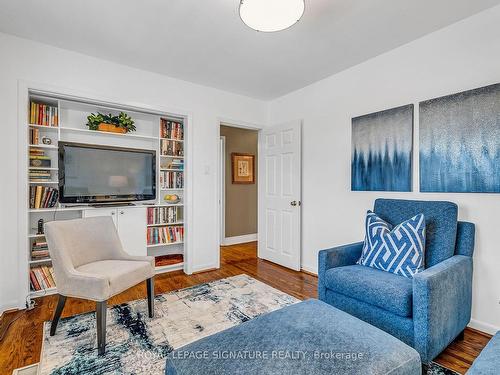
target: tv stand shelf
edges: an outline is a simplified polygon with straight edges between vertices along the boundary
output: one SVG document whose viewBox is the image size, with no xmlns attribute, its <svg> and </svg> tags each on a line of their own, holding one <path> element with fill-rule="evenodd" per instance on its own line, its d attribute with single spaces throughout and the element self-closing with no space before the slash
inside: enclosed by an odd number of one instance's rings
<svg viewBox="0 0 500 375">
<path fill-rule="evenodd" d="M 186 144 L 184 133 L 187 122 L 187 116 L 105 103 L 57 94 L 47 94 L 28 89 L 28 109 L 26 119 L 20 118 L 20 124 L 25 130 L 21 146 L 25 151 L 26 158 L 25 177 L 19 178 L 25 188 L 26 201 L 21 213 L 25 215 L 25 226 L 21 225 L 20 246 L 23 254 L 22 265 L 22 278 L 27 298 L 43 297 L 57 292 L 57 287 L 52 285 L 54 277 L 50 273 L 51 263 L 50 254 L 43 258 L 47 248 L 44 234 L 38 234 L 37 228 L 39 221 L 67 220 L 97 216 L 109 216 L 113 219 L 125 250 L 133 255 L 147 255 L 159 257 L 156 274 L 187 269 L 185 253 L 187 243 L 184 230 L 186 220 L 185 211 L 185 174 L 184 156 Z M 143 202 L 104 203 L 65 205 L 58 202 L 51 208 L 50 199 L 43 201 L 43 205 L 33 205 L 31 190 L 41 186 L 49 192 L 59 188 L 58 142 L 68 142 L 115 147 L 156 150 L 156 196 L 154 200 Z M 90 130 L 85 126 L 88 114 L 97 112 L 117 114 L 120 110 L 129 114 L 135 122 L 136 132 L 124 134 Z M 47 106 L 47 112 L 54 117 L 49 117 L 50 126 L 37 123 L 41 117 L 31 117 L 32 103 Z M 168 242 L 148 243 L 147 239 L 148 231 L 165 231 L 161 234 L 169 237 Z M 175 188 L 161 189 L 160 177 L 162 173 L 175 175 Z M 157 211 L 170 216 L 169 222 L 149 222 L 148 212 Z M 179 203 L 169 203 L 164 200 L 167 195 L 178 195 Z M 36 159 L 43 160 L 43 165 L 31 166 L 29 162 Z M 174 233 L 170 231 L 172 227 L 177 227 L 175 240 L 170 240 Z M 44 279 L 37 282 L 33 282 L 33 277 Z M 47 143 L 42 143 L 42 138 L 48 138 Z"/>
</svg>

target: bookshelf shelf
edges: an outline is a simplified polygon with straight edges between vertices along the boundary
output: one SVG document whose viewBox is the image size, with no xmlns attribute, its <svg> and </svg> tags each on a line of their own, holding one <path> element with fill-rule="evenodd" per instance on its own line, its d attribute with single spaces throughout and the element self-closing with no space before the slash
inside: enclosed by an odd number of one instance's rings
<svg viewBox="0 0 500 375">
<path fill-rule="evenodd" d="M 29 181 L 29 184 L 58 184 L 58 182 L 56 181 L 46 181 L 40 180 L 38 181 Z"/>
<path fill-rule="evenodd" d="M 168 171 L 179 172 L 183 172 L 183 170 L 171 168 L 160 168 L 160 171 Z"/>
<path fill-rule="evenodd" d="M 31 291 L 29 296 L 33 298 L 46 296 L 58 293 L 56 288 L 48 288 L 46 289 L 45 289 L 37 291 Z"/>
<path fill-rule="evenodd" d="M 179 142 L 183 142 L 183 140 L 168 138 L 161 138 L 159 139 L 170 141 Z"/>
<path fill-rule="evenodd" d="M 31 265 L 36 265 L 41 264 L 48 263 L 52 261 L 51 258 L 45 258 L 47 259 L 34 260 L 30 260 L 29 263 Z"/>
<path fill-rule="evenodd" d="M 184 267 L 184 262 L 180 262 L 174 264 L 156 267 L 155 269 L 155 273 L 158 274 L 166 272 L 170 272 L 178 270 L 182 270 Z"/>
<path fill-rule="evenodd" d="M 53 145 L 37 144 L 29 144 L 29 147 L 31 148 L 35 148 L 52 149 L 57 149 L 57 146 Z"/>
<path fill-rule="evenodd" d="M 28 124 L 29 127 L 41 129 L 48 131 L 56 131 L 60 128 L 59 127 L 53 126 L 40 125 L 34 124 Z"/>
<path fill-rule="evenodd" d="M 108 132 L 101 131 L 76 128 L 67 127 L 61 126 L 60 129 L 64 132 L 73 132 L 90 134 L 108 136 L 117 137 L 121 137 L 137 139 L 154 140 L 158 140 L 158 137 L 129 133 L 125 134 Z"/>
<path fill-rule="evenodd" d="M 164 158 L 179 159 L 184 159 L 184 156 L 180 156 L 168 155 L 161 155 L 159 156 Z"/>
<path fill-rule="evenodd" d="M 27 169 L 32 170 L 47 170 L 58 171 L 58 168 L 52 167 L 30 167 Z"/>
<path fill-rule="evenodd" d="M 60 212 L 81 211 L 85 209 L 84 207 L 77 208 L 65 207 L 54 207 L 50 208 L 45 208 L 33 209 L 29 209 L 29 213 L 33 213 L 54 212 L 56 212 L 54 211 Z"/>
<path fill-rule="evenodd" d="M 147 245 L 148 248 L 158 247 L 167 246 L 179 245 L 184 243 L 183 241 L 179 241 L 179 242 L 166 243 L 162 243 L 156 244 Z"/>
<path fill-rule="evenodd" d="M 30 233 L 29 235 L 28 233 L 28 238 L 38 238 L 45 237 L 45 234 Z"/>
<path fill-rule="evenodd" d="M 183 221 L 178 221 L 180 222 L 169 223 L 153 224 L 149 224 L 146 226 L 151 227 L 158 227 L 169 226 L 180 225 L 184 224 Z"/>
</svg>

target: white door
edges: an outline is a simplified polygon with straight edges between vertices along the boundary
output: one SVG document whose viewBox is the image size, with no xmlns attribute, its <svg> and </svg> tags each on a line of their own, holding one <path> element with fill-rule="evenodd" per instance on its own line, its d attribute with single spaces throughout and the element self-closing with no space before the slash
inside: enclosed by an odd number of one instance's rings
<svg viewBox="0 0 500 375">
<path fill-rule="evenodd" d="M 132 207 L 128 208 L 117 208 L 117 216 L 118 231 L 124 250 L 131 255 L 146 256 L 147 254 L 147 242 L 146 235 L 147 221 L 146 208 L 140 207 Z"/>
<path fill-rule="evenodd" d="M 301 236 L 301 121 L 297 121 L 262 130 L 259 137 L 259 228 L 258 251 L 259 257 L 295 270 L 300 270 Z"/>
</svg>

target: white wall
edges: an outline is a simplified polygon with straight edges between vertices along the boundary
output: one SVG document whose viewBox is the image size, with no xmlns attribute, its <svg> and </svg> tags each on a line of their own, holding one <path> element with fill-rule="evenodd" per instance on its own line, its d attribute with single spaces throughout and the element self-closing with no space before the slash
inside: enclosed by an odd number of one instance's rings
<svg viewBox="0 0 500 375">
<path fill-rule="evenodd" d="M 19 300 L 17 225 L 17 136 L 18 80 L 41 83 L 86 93 L 88 97 L 112 98 L 116 101 L 141 105 L 166 107 L 173 112 L 188 113 L 192 114 L 193 146 L 193 225 L 192 230 L 194 261 L 194 270 L 217 267 L 218 235 L 216 230 L 217 214 L 217 161 L 219 117 L 258 125 L 266 123 L 267 115 L 267 103 L 132 68 L 0 33 L 0 135 L 2 168 L 0 188 L 0 311 L 25 303 Z"/>
<path fill-rule="evenodd" d="M 351 118 L 356 116 L 411 103 L 500 82 L 500 6 L 491 9 L 309 86 L 273 101 L 270 105 L 270 124 L 278 123 L 294 119 L 303 119 L 303 246 L 302 261 L 304 269 L 315 272 L 317 268 L 317 253 L 320 249 L 361 240 L 363 236 L 363 221 L 366 210 L 372 207 L 375 198 L 384 197 L 451 200 L 459 204 L 459 218 L 477 223 L 477 242 L 475 256 L 473 324 L 480 329 L 490 331 L 500 328 L 500 256 L 498 215 L 500 211 L 500 194 L 418 194 L 418 157 L 414 164 L 414 193 L 350 192 Z M 415 139 L 418 140 L 418 110 L 416 106 Z M 414 142 L 414 156 L 418 155 L 418 142 Z"/>
</svg>

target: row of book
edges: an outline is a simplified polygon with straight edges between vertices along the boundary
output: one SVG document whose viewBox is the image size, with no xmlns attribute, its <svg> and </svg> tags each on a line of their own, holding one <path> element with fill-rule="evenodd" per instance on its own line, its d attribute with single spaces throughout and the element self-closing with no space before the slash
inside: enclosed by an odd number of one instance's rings
<svg viewBox="0 0 500 375">
<path fill-rule="evenodd" d="M 49 258 L 49 254 L 48 247 L 47 243 L 45 239 L 37 239 L 32 243 L 31 250 L 31 259 L 34 260 L 40 260 Z"/>
<path fill-rule="evenodd" d="M 161 155 L 168 156 L 183 156 L 184 154 L 183 147 L 183 143 L 165 139 L 161 139 Z"/>
<path fill-rule="evenodd" d="M 161 165 L 161 168 L 174 169 L 182 171 L 184 168 L 184 160 L 182 159 L 173 159 L 171 162 L 167 163 Z"/>
<path fill-rule="evenodd" d="M 48 265 L 32 267 L 30 271 L 30 286 L 32 291 L 38 291 L 42 290 L 56 287 L 54 275 L 52 266 Z"/>
<path fill-rule="evenodd" d="M 29 131 L 29 143 L 33 145 L 37 145 L 40 144 L 41 137 L 40 136 L 40 132 L 39 128 L 30 128 Z"/>
<path fill-rule="evenodd" d="M 51 181 L 51 174 L 50 170 L 30 170 L 29 173 L 29 180 L 32 182 L 42 182 Z"/>
<path fill-rule="evenodd" d="M 48 187 L 39 185 L 30 187 L 30 209 L 51 208 L 57 204 L 59 192 L 57 188 Z"/>
<path fill-rule="evenodd" d="M 168 224 L 177 223 L 182 221 L 182 207 L 159 207 L 153 208 L 151 207 L 147 209 L 147 225 L 164 224 Z"/>
<path fill-rule="evenodd" d="M 51 158 L 48 156 L 46 156 L 44 150 L 41 149 L 36 147 L 30 147 L 29 154 L 29 166 L 31 167 L 42 168 L 50 168 L 51 166 Z"/>
<path fill-rule="evenodd" d="M 59 115 L 57 107 L 39 103 L 31 102 L 30 105 L 30 124 L 46 126 L 57 127 L 59 122 Z"/>
<path fill-rule="evenodd" d="M 165 119 L 161 119 L 160 132 L 161 139 L 162 138 L 166 138 L 179 140 L 183 140 L 184 133 L 183 130 L 183 124 L 180 122 Z"/>
<path fill-rule="evenodd" d="M 147 229 L 147 245 L 164 244 L 168 244 L 182 242 L 184 239 L 184 226 L 166 226 L 164 227 L 152 227 Z"/>
<path fill-rule="evenodd" d="M 183 173 L 182 172 L 170 171 L 160 171 L 160 188 L 163 189 L 183 189 L 184 181 Z"/>
</svg>

